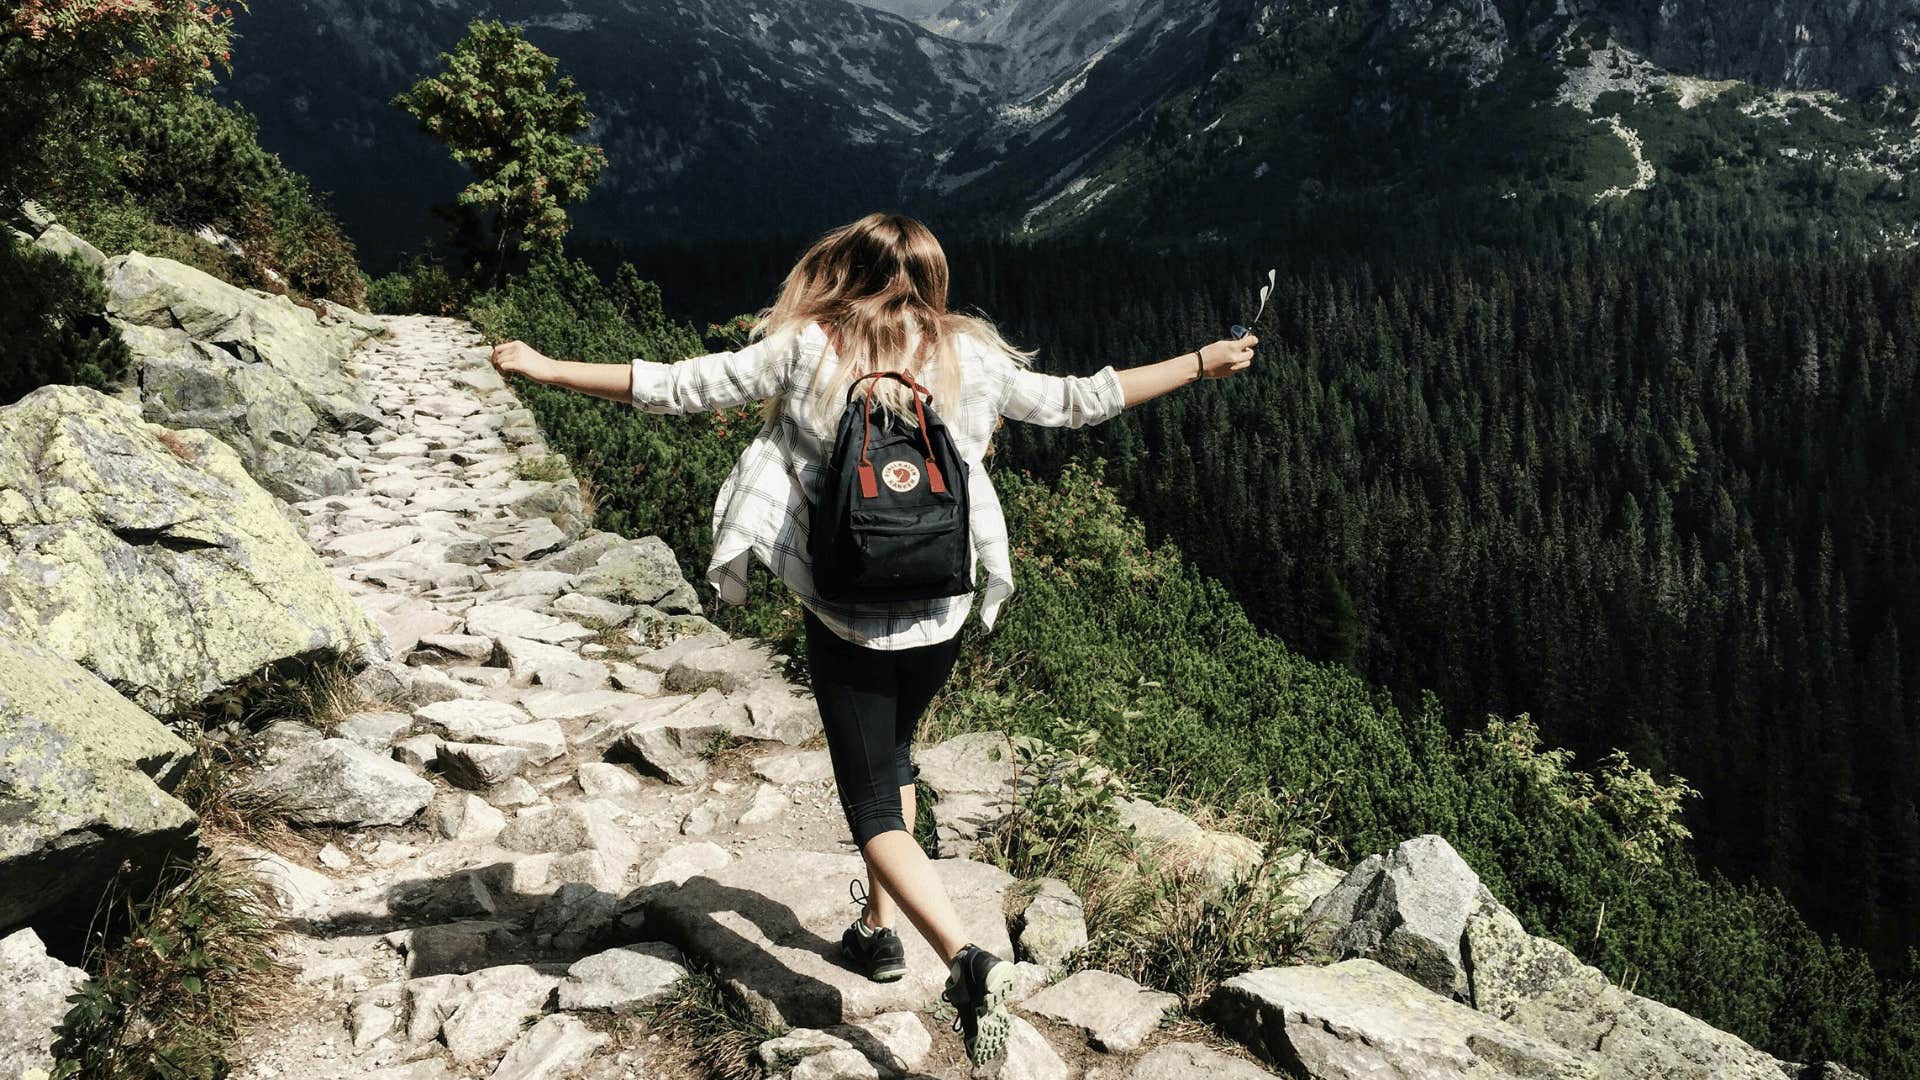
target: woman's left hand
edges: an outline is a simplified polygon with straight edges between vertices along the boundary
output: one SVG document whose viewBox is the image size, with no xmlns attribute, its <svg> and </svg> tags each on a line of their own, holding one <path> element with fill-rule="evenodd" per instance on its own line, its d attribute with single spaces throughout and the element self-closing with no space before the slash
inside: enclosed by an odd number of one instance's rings
<svg viewBox="0 0 1920 1080">
<path fill-rule="evenodd" d="M 556 362 L 520 340 L 510 340 L 494 346 L 490 359 L 493 366 L 500 375 L 519 374 L 533 381 L 543 383 L 548 382 L 556 369 Z"/>
</svg>

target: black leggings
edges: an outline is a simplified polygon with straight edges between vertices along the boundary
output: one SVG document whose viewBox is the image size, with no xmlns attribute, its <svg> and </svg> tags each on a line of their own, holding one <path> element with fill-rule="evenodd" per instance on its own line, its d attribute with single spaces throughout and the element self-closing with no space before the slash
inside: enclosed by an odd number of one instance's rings
<svg viewBox="0 0 1920 1080">
<path fill-rule="evenodd" d="M 911 763 L 911 744 L 919 718 L 951 673 L 959 647 L 959 634 L 945 642 L 899 650 L 879 650 L 846 641 L 804 610 L 806 658 L 841 801 L 855 842 L 860 848 L 881 832 L 910 829 L 903 817 L 900 789 L 913 783 L 917 770 Z"/>
</svg>

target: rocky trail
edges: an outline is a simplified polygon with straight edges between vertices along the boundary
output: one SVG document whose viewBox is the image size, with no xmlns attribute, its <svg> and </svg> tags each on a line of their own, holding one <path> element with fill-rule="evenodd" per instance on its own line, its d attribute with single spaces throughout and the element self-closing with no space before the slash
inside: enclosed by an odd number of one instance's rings
<svg viewBox="0 0 1920 1080">
<path fill-rule="evenodd" d="M 52 384 L 0 409 L 0 1077 L 44 1080 L 82 971 L 70 927 L 124 867 L 199 854 L 243 862 L 271 888 L 283 932 L 274 979 L 229 1055 L 240 1080 L 662 1078 L 757 1075 L 787 1080 L 973 1076 L 940 998 L 945 969 L 907 926 L 908 977 L 879 985 L 840 965 L 837 945 L 863 865 L 846 837 L 813 702 L 765 643 L 720 633 L 664 542 L 591 530 L 579 483 L 496 373 L 470 324 L 436 317 L 383 317 L 239 289 L 166 258 L 91 254 L 108 291 L 108 319 L 134 351 L 137 377 L 114 392 Z M 1083 965 L 1087 906 L 1061 881 L 1020 882 L 972 854 L 1033 786 L 1006 734 L 980 731 L 915 749 L 942 857 L 935 862 L 976 942 L 1020 964 L 1006 1080 L 1257 1080 L 1279 1071 L 1306 1077 L 1847 1080 L 1843 1066 L 1780 1061 L 1706 1022 L 1639 995 L 1552 940 L 1531 935 L 1442 836 L 1418 835 L 1341 871 L 1116 792 L 1144 873 L 1108 893 L 1179 879 L 1182 894 L 1213 898 L 1257 868 L 1282 890 L 1257 900 L 1300 914 L 1297 962 L 1232 974 L 1187 1017 L 1174 996 Z M 343 702 L 257 730 L 184 712 L 284 661 L 352 656 Z M 161 716 L 239 747 L 238 784 L 295 829 L 204 820 L 179 796 L 196 752 Z M 733 1004 L 713 1039 L 715 994 Z M 41 241 L 80 243 L 42 222 Z"/>
<path fill-rule="evenodd" d="M 811 698 L 783 678 L 781 657 L 711 627 L 665 545 L 581 530 L 572 481 L 517 480 L 516 463 L 541 460 L 547 449 L 466 323 L 423 317 L 386 319 L 391 336 L 365 345 L 352 359 L 382 425 L 347 444 L 360 489 L 298 503 L 311 542 L 344 587 L 386 631 L 394 656 L 361 672 L 356 687 L 383 706 L 346 716 L 331 734 L 285 722 L 265 731 L 264 786 L 297 822 L 334 832 L 310 859 L 240 848 L 280 892 L 288 918 L 289 999 L 241 1042 L 235 1074 L 244 1078 L 701 1076 L 685 1049 L 648 1036 L 645 1023 L 607 1018 L 671 994 L 692 957 L 752 1004 L 767 1024 L 790 1028 L 776 1049 L 796 1078 L 968 1074 L 960 1044 L 936 1009 L 945 968 L 906 926 L 911 974 L 896 984 L 875 984 L 838 964 L 837 938 L 856 912 L 846 897 L 862 866 L 845 833 Z M 980 943 L 1010 958 L 1005 873 L 981 863 L 947 858 L 940 869 Z M 1066 1078 L 1088 1054 L 1086 1031 L 1036 1015 L 1022 1029 L 1006 1075 Z M 1220 1051 L 1176 1041 L 1157 1055 L 1106 1055 L 1094 1066 L 1112 1074 L 1199 1075 Z M 1174 1001 L 1111 976 L 1101 995 L 1141 1044 Z M 985 789 L 975 769 L 996 755 L 972 737 L 926 754 L 933 782 Z M 1032 990 L 1049 981 L 1044 967 L 1025 965 Z"/>
</svg>

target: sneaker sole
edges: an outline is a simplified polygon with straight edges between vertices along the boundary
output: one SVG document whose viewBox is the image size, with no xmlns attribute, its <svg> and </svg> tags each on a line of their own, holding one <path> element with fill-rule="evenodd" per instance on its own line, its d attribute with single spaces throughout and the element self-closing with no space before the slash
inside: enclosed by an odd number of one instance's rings
<svg viewBox="0 0 1920 1080">
<path fill-rule="evenodd" d="M 895 967 L 882 968 L 875 971 L 869 975 L 870 980 L 881 983 L 898 981 L 906 974 L 907 968 L 903 965 Z"/>
<path fill-rule="evenodd" d="M 976 1037 L 968 1055 L 975 1065 L 987 1064 L 998 1059 L 1005 1053 L 1011 1030 L 1011 1017 L 1005 1006 L 1014 986 L 1014 969 L 1012 964 L 1004 961 L 990 968 L 986 980 L 986 994 L 981 1004 L 976 1024 Z"/>
</svg>

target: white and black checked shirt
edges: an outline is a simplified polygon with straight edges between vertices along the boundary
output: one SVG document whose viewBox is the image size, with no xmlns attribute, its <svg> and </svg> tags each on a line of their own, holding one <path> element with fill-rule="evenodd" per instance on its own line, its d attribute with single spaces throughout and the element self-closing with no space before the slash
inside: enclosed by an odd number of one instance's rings
<svg viewBox="0 0 1920 1080">
<path fill-rule="evenodd" d="M 813 416 L 814 376 L 829 348 L 825 331 L 817 322 L 799 332 L 763 338 L 741 349 L 667 363 L 637 359 L 632 362 L 632 404 L 651 413 L 688 413 L 727 408 L 775 397 L 783 399 L 777 418 L 763 426 L 723 483 L 715 503 L 713 553 L 706 577 L 725 603 L 744 603 L 750 556 L 757 556 L 824 624 L 849 642 L 894 651 L 946 641 L 960 631 L 975 594 L 923 601 L 841 604 L 819 598 L 814 591 L 809 551 L 810 515 L 834 440 L 834 426 L 821 427 Z M 958 407 L 935 402 L 969 471 L 971 562 L 983 623 L 990 631 L 1002 604 L 1014 590 L 1004 516 L 983 460 L 999 417 L 1049 426 L 1077 427 L 1110 419 L 1124 409 L 1123 389 L 1111 364 L 1090 376 L 1053 376 L 1028 369 L 968 335 L 959 342 L 962 390 Z"/>
</svg>

